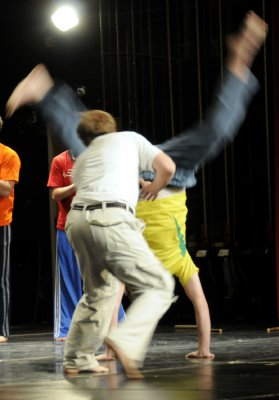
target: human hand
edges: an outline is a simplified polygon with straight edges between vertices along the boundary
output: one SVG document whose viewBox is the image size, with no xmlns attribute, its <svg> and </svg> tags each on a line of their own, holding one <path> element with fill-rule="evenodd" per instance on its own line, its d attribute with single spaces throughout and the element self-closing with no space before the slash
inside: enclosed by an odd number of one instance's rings
<svg viewBox="0 0 279 400">
<path fill-rule="evenodd" d="M 66 173 L 64 175 L 65 177 L 69 177 L 71 180 L 72 182 L 73 173 L 73 169 L 71 168 L 72 169 L 68 169 Z"/>
<path fill-rule="evenodd" d="M 141 189 L 140 192 L 140 197 L 145 200 L 155 200 L 158 194 L 158 190 L 156 186 L 153 182 L 147 181 L 145 181 L 142 177 L 140 180 Z"/>
</svg>

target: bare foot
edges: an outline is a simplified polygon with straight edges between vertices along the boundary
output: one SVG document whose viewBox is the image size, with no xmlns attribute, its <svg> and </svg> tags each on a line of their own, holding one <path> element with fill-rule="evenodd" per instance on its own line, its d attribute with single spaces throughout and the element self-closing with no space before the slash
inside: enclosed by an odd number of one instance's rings
<svg viewBox="0 0 279 400">
<path fill-rule="evenodd" d="M 67 338 L 68 337 L 61 337 L 59 338 L 58 338 L 53 339 L 57 342 L 65 342 Z"/>
<path fill-rule="evenodd" d="M 8 341 L 8 337 L 4 336 L 0 336 L 0 344 L 7 343 Z"/>
<path fill-rule="evenodd" d="M 110 339 L 106 338 L 105 341 L 106 346 L 114 352 L 116 356 L 120 361 L 123 367 L 128 378 L 133 379 L 143 379 L 144 377 L 140 371 L 138 369 L 134 361 L 126 356 Z"/>
<path fill-rule="evenodd" d="M 96 366 L 96 367 L 88 369 L 89 370 L 81 370 L 77 368 L 64 368 L 64 373 L 70 375 L 76 375 L 80 373 L 104 373 L 109 372 L 109 368 L 108 368 L 101 366 Z"/>
<path fill-rule="evenodd" d="M 115 355 L 113 351 L 109 349 L 107 349 L 105 353 L 100 354 L 94 357 L 99 361 L 111 361 L 115 360 Z"/>
<path fill-rule="evenodd" d="M 6 116 L 11 117 L 14 112 L 21 106 L 28 105 L 40 101 L 54 84 L 54 83 L 46 67 L 42 64 L 38 64 L 29 74 L 29 75 L 18 84 L 12 93 L 6 104 Z"/>
<path fill-rule="evenodd" d="M 268 24 L 252 11 L 251 11 L 246 14 L 243 25 L 237 33 L 229 35 L 227 39 L 227 44 L 229 52 L 228 68 L 232 69 L 236 68 L 236 73 L 240 70 L 240 74 L 242 74 L 244 69 L 250 68 L 253 62 L 255 57 L 261 48 L 266 38 L 268 30 Z"/>
<path fill-rule="evenodd" d="M 195 352 L 191 352 L 186 355 L 185 356 L 186 359 L 214 359 L 215 357 L 215 355 L 213 353 L 207 352 L 193 351 Z"/>
</svg>

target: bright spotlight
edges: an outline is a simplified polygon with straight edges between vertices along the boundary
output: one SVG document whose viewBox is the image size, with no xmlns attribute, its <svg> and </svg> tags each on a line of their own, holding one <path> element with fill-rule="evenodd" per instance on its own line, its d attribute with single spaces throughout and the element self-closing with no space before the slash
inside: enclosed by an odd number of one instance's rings
<svg viewBox="0 0 279 400">
<path fill-rule="evenodd" d="M 79 21 L 77 13 L 74 8 L 68 5 L 63 5 L 57 9 L 51 17 L 52 21 L 57 28 L 63 32 L 68 30 L 72 28 L 77 25 Z"/>
</svg>

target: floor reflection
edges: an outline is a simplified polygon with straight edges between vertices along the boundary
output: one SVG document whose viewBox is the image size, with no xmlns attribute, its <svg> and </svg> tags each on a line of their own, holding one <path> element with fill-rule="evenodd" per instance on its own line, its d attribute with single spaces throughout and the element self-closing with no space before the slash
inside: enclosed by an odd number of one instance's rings
<svg viewBox="0 0 279 400">
<path fill-rule="evenodd" d="M 279 334 L 275 333 L 271 336 L 260 330 L 229 330 L 221 335 L 212 337 L 212 349 L 216 356 L 215 360 L 186 360 L 183 356 L 196 347 L 196 333 L 187 331 L 183 332 L 168 328 L 156 333 L 149 349 L 147 358 L 143 369 L 144 379 L 132 381 L 127 379 L 118 361 L 103 362 L 103 365 L 109 368 L 109 374 L 79 374 L 75 376 L 63 376 L 63 359 L 64 343 L 53 342 L 51 333 L 12 336 L 9 342 L 0 346 L 0 400 L 77 400 L 209 400 L 269 398 L 279 398 L 278 380 L 279 370 Z"/>
</svg>

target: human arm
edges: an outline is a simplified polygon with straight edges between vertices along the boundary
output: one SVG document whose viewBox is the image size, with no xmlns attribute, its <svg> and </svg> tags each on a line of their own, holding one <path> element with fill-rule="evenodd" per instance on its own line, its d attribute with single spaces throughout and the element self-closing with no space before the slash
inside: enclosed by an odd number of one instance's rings
<svg viewBox="0 0 279 400">
<path fill-rule="evenodd" d="M 14 188 L 16 182 L 14 181 L 6 180 L 2 180 L 1 178 L 0 183 L 0 196 L 1 198 L 5 198 L 9 197 L 10 194 Z"/>
<path fill-rule="evenodd" d="M 52 188 L 52 199 L 57 202 L 71 196 L 75 193 L 75 186 L 73 183 L 67 186 L 63 187 Z"/>
<path fill-rule="evenodd" d="M 67 150 L 67 151 L 61 153 L 54 157 L 51 164 L 47 186 L 52 190 L 51 194 L 54 201 L 58 202 L 65 199 L 69 197 L 72 198 L 75 193 L 76 189 L 72 179 L 73 169 L 73 165 L 74 161 L 72 157 L 71 152 Z"/>
<path fill-rule="evenodd" d="M 211 331 L 211 323 L 209 309 L 206 298 L 204 294 L 202 286 L 199 277 L 198 273 L 194 273 L 191 277 L 186 283 L 183 287 L 186 295 L 192 303 L 194 307 L 198 333 L 198 350 L 189 353 L 184 357 L 189 358 L 205 358 L 212 359 L 216 356 L 210 351 Z"/>
<path fill-rule="evenodd" d="M 0 144 L 1 146 L 1 157 L 0 180 L 0 198 L 7 198 L 12 192 L 16 183 L 18 183 L 19 179 L 19 175 L 21 164 L 18 154 L 13 150 L 8 147 L 4 146 Z"/>
<path fill-rule="evenodd" d="M 147 200 L 153 200 L 157 198 L 158 192 L 166 186 L 171 179 L 175 172 L 176 167 L 173 161 L 168 155 L 163 152 L 159 152 L 155 157 L 152 164 L 153 169 L 155 172 L 154 180 L 148 184 L 143 185 L 140 192 L 141 198 Z"/>
</svg>

